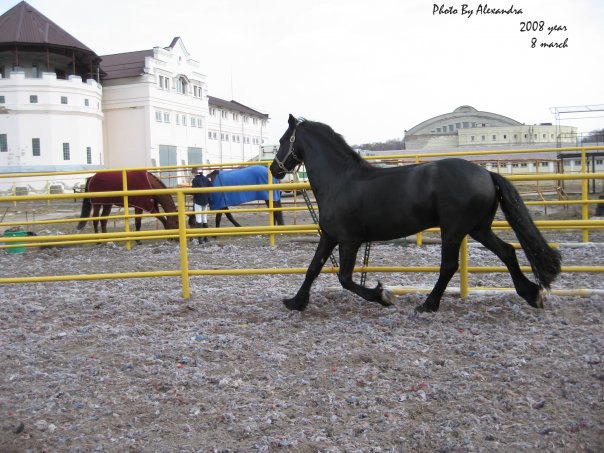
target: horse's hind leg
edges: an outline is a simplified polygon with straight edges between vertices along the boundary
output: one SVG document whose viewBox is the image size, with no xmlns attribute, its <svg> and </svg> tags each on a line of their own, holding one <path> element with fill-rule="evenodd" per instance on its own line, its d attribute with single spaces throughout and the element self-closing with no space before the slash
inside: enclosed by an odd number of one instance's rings
<svg viewBox="0 0 604 453">
<path fill-rule="evenodd" d="M 304 282 L 299 289 L 296 295 L 292 298 L 283 300 L 286 307 L 293 310 L 303 311 L 308 304 L 309 300 L 310 289 L 314 281 L 319 274 L 329 256 L 337 243 L 334 239 L 325 234 L 322 234 L 314 256 L 307 270 Z"/>
<path fill-rule="evenodd" d="M 455 238 L 443 239 L 441 255 L 441 263 L 439 277 L 433 289 L 424 302 L 424 303 L 415 308 L 417 312 L 435 312 L 439 310 L 440 301 L 449 282 L 459 267 L 459 252 L 461 244 L 463 238 L 455 237 Z"/>
<path fill-rule="evenodd" d="M 487 248 L 497 255 L 506 266 L 512 278 L 517 294 L 527 301 L 528 304 L 536 308 L 543 308 L 543 301 L 541 297 L 539 286 L 529 280 L 521 271 L 513 246 L 503 241 L 489 228 L 471 232 L 471 237 L 483 244 Z"/>
<path fill-rule="evenodd" d="M 353 292 L 366 300 L 379 303 L 384 306 L 389 306 L 393 305 L 393 297 L 391 293 L 383 288 L 379 281 L 376 287 L 372 288 L 368 288 L 360 285 L 353 281 L 352 275 L 356 261 L 357 254 L 360 244 L 344 244 L 340 243 L 339 249 L 340 263 L 340 269 L 338 274 L 338 278 L 341 284 L 344 288 Z"/>
<path fill-rule="evenodd" d="M 135 231 L 137 231 L 137 232 L 141 230 L 142 218 L 140 217 L 136 217 L 135 220 Z M 142 214 L 142 210 L 135 208 L 135 214 L 138 215 Z M 137 245 L 141 245 L 142 244 L 140 240 L 137 239 L 136 241 Z"/>
<path fill-rule="evenodd" d="M 241 227 L 241 226 L 234 218 L 230 212 L 226 212 L 225 214 L 228 220 L 236 227 Z"/>
</svg>

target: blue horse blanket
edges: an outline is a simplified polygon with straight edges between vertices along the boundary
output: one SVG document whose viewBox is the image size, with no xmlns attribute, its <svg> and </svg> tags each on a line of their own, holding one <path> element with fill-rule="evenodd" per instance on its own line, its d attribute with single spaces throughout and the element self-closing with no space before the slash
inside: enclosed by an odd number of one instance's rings
<svg viewBox="0 0 604 453">
<path fill-rule="evenodd" d="M 253 165 L 245 168 L 227 171 L 219 171 L 212 184 L 216 187 L 223 186 L 253 185 L 268 184 L 268 171 L 267 167 L 259 165 Z M 268 200 L 268 190 L 260 190 L 258 191 L 234 192 L 219 192 L 211 193 L 210 200 L 210 209 L 214 210 L 230 206 L 234 206 L 251 201 L 260 200 Z M 280 192 L 276 189 L 273 193 L 273 201 L 280 201 Z M 273 183 L 278 184 L 278 180 L 273 177 Z"/>
</svg>

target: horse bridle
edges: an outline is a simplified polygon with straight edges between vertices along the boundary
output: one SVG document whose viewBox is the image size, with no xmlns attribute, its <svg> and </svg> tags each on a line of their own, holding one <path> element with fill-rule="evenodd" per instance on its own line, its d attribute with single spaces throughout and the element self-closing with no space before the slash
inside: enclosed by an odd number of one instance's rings
<svg viewBox="0 0 604 453">
<path fill-rule="evenodd" d="M 285 173 L 292 173 L 296 168 L 298 166 L 302 164 L 303 160 L 298 157 L 295 152 L 294 147 L 295 142 L 296 138 L 296 131 L 297 126 L 305 120 L 298 120 L 296 125 L 289 140 L 289 147 L 288 151 L 282 160 L 279 160 L 277 156 L 275 156 L 274 160 L 278 167 Z M 298 164 L 294 166 L 291 170 L 287 170 L 284 165 L 286 161 L 290 156 L 293 157 Z"/>
</svg>

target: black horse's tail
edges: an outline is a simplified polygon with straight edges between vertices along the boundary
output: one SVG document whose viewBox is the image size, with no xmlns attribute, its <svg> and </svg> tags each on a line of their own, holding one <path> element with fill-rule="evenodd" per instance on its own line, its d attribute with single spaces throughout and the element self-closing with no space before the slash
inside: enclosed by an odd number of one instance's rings
<svg viewBox="0 0 604 453">
<path fill-rule="evenodd" d="M 527 257 L 539 285 L 548 290 L 551 283 L 561 271 L 561 257 L 558 251 L 550 247 L 534 223 L 516 188 L 505 178 L 495 173 L 490 174 L 495 184 L 503 213 L 514 231 Z"/>
<path fill-rule="evenodd" d="M 86 218 L 90 217 L 92 209 L 92 204 L 90 198 L 84 198 L 82 204 L 82 210 L 79 218 L 87 219 Z M 81 220 L 76 227 L 78 231 L 82 230 L 85 226 L 88 220 Z M 86 182 L 84 191 L 87 192 L 90 179 L 89 177 Z"/>
</svg>

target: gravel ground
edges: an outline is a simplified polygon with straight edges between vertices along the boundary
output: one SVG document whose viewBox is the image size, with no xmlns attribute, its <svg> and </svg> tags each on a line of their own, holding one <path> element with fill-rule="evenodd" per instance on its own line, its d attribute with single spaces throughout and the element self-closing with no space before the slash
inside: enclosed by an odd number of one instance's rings
<svg viewBox="0 0 604 453">
<path fill-rule="evenodd" d="M 322 275 L 314 285 L 309 308 L 303 313 L 286 311 L 280 299 L 294 294 L 302 280 L 302 275 L 264 275 L 235 277 L 191 277 L 191 299 L 182 299 L 179 278 L 158 278 L 2 285 L 0 396 L 0 451 L 154 451 L 165 452 L 198 451 L 396 452 L 411 451 L 604 451 L 603 296 L 567 297 L 549 295 L 544 310 L 534 310 L 514 294 L 473 295 L 464 301 L 453 295 L 445 295 L 439 313 L 415 315 L 414 308 L 425 296 L 402 295 L 391 309 L 367 302 L 340 288 L 335 275 Z M 41 249 L 10 255 L 0 249 L 2 276 L 140 271 L 179 267 L 179 250 L 175 243 L 151 242 L 128 251 L 118 245 Z M 271 249 L 263 237 L 214 239 L 207 245 L 190 244 L 189 260 L 192 269 L 247 267 L 307 267 L 316 245 L 309 240 L 282 236 Z M 403 243 L 373 245 L 372 265 L 438 265 L 440 245 L 416 246 Z M 604 248 L 597 244 L 580 248 L 562 247 L 563 265 L 604 264 Z M 435 273 L 368 275 L 369 284 L 433 286 Z M 601 274 L 562 274 L 553 287 L 604 289 Z M 509 274 L 471 275 L 471 286 L 511 286 Z M 471 246 L 470 264 L 499 265 L 497 258 L 479 246 Z M 578 240 L 574 233 L 558 240 Z M 593 241 L 604 242 L 597 233 Z"/>
</svg>

